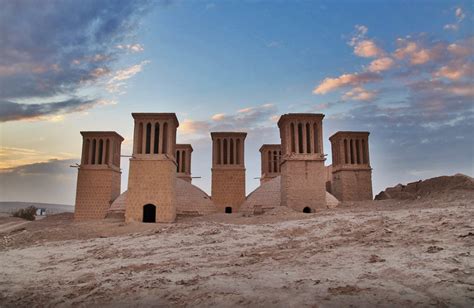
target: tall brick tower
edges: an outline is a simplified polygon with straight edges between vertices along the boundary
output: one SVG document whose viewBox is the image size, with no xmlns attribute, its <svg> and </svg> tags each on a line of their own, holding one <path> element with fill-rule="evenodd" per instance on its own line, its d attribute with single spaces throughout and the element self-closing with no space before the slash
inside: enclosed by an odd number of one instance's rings
<svg viewBox="0 0 474 308">
<path fill-rule="evenodd" d="M 127 222 L 133 221 L 144 222 L 174 222 L 176 217 L 176 174 L 177 166 L 175 161 L 176 133 L 179 123 L 174 113 L 132 113 L 134 120 L 134 133 L 133 154 L 130 160 L 128 190 L 126 200 L 125 218 Z"/>
<path fill-rule="evenodd" d="M 125 139 L 115 132 L 107 131 L 90 131 L 81 133 L 83 140 L 81 163 L 78 170 L 75 210 L 74 216 L 75 220 L 104 219 L 111 204 L 120 194 L 121 179 L 120 160 L 121 142 Z"/>
<path fill-rule="evenodd" d="M 351 201 L 372 200 L 372 188 L 371 169 L 369 157 L 369 132 L 340 131 L 330 137 L 332 149 L 332 193 L 339 201 Z"/>
<path fill-rule="evenodd" d="M 177 144 L 176 147 L 176 152 L 175 156 L 177 164 L 177 177 L 191 183 L 192 179 L 191 174 L 191 155 L 193 151 L 192 145 L 188 144 Z"/>
<path fill-rule="evenodd" d="M 260 148 L 261 158 L 261 175 L 260 182 L 262 183 L 270 180 L 280 175 L 281 169 L 280 170 L 281 154 L 281 145 L 277 144 L 265 144 Z"/>
<path fill-rule="evenodd" d="M 211 136 L 213 143 L 212 168 L 212 182 L 211 193 L 214 204 L 218 207 L 218 211 L 228 213 L 237 212 L 242 204 L 245 200 L 245 174 L 244 151 L 244 142 L 247 134 L 242 132 L 212 132 Z"/>
<path fill-rule="evenodd" d="M 323 114 L 295 114 L 283 114 L 278 121 L 280 132 L 282 154 L 281 175 L 281 205 L 290 207 L 297 211 L 311 212 L 316 209 L 326 208 L 326 193 L 325 184 L 326 178 L 325 173 L 322 134 L 322 126 Z"/>
</svg>

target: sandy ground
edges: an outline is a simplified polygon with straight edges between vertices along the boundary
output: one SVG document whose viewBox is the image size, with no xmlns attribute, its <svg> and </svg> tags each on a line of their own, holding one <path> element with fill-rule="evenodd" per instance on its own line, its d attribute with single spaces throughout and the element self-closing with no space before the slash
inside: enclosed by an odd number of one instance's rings
<svg viewBox="0 0 474 308">
<path fill-rule="evenodd" d="M 81 223 L 73 223 L 70 214 L 55 215 L 42 220 L 25 224 L 13 229 L 1 226 L 13 222 L 11 218 L 0 217 L 0 274 L 0 307 L 49 306 L 123 306 L 270 307 L 314 307 L 369 306 L 388 307 L 401 306 L 474 307 L 474 196 L 471 191 L 441 197 L 410 201 L 392 200 L 347 204 L 335 209 L 311 214 L 296 213 L 282 207 L 260 216 L 244 217 L 238 214 L 218 214 L 205 217 L 181 218 L 174 224 L 125 224 L 116 220 Z"/>
</svg>

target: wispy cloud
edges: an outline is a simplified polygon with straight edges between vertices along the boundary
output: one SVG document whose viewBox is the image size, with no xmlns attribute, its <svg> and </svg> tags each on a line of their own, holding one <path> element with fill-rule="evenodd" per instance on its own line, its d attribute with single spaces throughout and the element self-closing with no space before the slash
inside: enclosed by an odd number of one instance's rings
<svg viewBox="0 0 474 308">
<path fill-rule="evenodd" d="M 76 157 L 76 155 L 68 153 L 57 153 L 53 154 L 33 149 L 22 148 L 8 147 L 0 147 L 0 173 L 5 172 L 12 172 L 16 168 L 21 166 L 35 164 L 45 162 L 52 160 L 71 159 Z"/>
<path fill-rule="evenodd" d="M 117 45 L 117 48 L 123 50 L 130 51 L 128 52 L 137 53 L 145 51 L 143 45 L 137 43 L 135 44 L 121 44 Z"/>
<path fill-rule="evenodd" d="M 370 72 L 380 72 L 385 71 L 390 69 L 394 66 L 395 62 L 392 58 L 388 57 L 384 57 L 372 61 L 369 66 L 368 69 Z"/>
<path fill-rule="evenodd" d="M 226 130 L 235 131 L 249 131 L 263 127 L 273 126 L 275 122 L 271 119 L 277 112 L 277 107 L 273 104 L 264 104 L 262 105 L 249 107 L 238 110 L 233 114 L 228 114 L 220 113 L 212 115 L 209 120 L 197 120 L 185 119 L 180 125 L 178 129 L 180 134 L 187 138 L 200 138 L 204 136 L 208 136 L 211 131 L 222 131 Z"/>
<path fill-rule="evenodd" d="M 456 31 L 459 29 L 460 23 L 464 20 L 466 16 L 463 10 L 459 7 L 456 7 L 454 13 L 456 21 L 455 23 L 447 24 L 443 27 L 445 30 L 449 30 Z"/>
<path fill-rule="evenodd" d="M 380 80 L 381 78 L 379 75 L 371 72 L 363 72 L 365 73 L 360 73 L 344 74 L 338 77 L 334 78 L 325 78 L 317 87 L 313 89 L 313 94 L 325 94 L 332 91 L 345 87 L 350 86 L 359 86 L 365 83 Z"/>
<path fill-rule="evenodd" d="M 0 101 L 0 122 L 24 120 L 59 120 L 58 116 L 62 116 L 66 114 L 77 112 L 83 112 L 96 106 L 101 105 L 112 105 L 116 103 L 114 100 L 94 99 L 73 98 L 66 100 L 57 102 L 39 103 L 31 104 L 19 103 L 8 101 Z"/>
<path fill-rule="evenodd" d="M 16 35 L 3 35 L 0 50 L 0 100 L 8 103 L 3 109 L 0 118 L 11 120 L 24 120 L 32 117 L 13 116 L 9 113 L 14 108 L 19 108 L 16 113 L 48 115 L 48 111 L 55 115 L 57 110 L 80 110 L 94 106 L 97 99 L 80 100 L 75 97 L 81 96 L 79 92 L 87 87 L 96 86 L 98 80 L 105 78 L 111 74 L 113 65 L 120 57 L 120 50 L 115 47 L 119 45 L 132 51 L 139 51 L 144 48 L 139 44 L 123 44 L 135 31 L 138 23 L 136 21 L 143 16 L 149 7 L 149 2 L 145 0 L 133 1 L 116 1 L 108 0 L 100 1 L 86 0 L 79 2 L 75 1 L 43 2 L 38 6 L 36 1 L 2 1 L 0 16 L 0 28 L 5 33 L 12 33 Z M 63 102 L 50 103 L 57 96 L 66 97 Z M 17 103 L 20 101 L 31 103 L 30 105 Z M 74 14 L 73 18 L 68 16 Z"/>
<path fill-rule="evenodd" d="M 376 96 L 376 92 L 365 89 L 362 87 L 356 87 L 351 90 L 345 93 L 342 98 L 344 100 L 349 100 L 366 101 L 370 101 L 374 100 Z"/>
</svg>

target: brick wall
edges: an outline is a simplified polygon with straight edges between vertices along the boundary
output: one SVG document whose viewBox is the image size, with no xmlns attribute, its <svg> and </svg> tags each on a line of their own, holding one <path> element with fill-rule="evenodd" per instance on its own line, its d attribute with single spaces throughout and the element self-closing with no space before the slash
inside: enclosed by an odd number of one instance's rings
<svg viewBox="0 0 474 308">
<path fill-rule="evenodd" d="M 120 194 L 121 172 L 105 167 L 81 167 L 78 171 L 78 175 L 76 196 L 74 220 L 104 219 L 109 208 L 112 203 Z"/>
<path fill-rule="evenodd" d="M 242 204 L 245 200 L 245 169 L 240 168 L 232 169 L 224 169 L 212 168 L 212 200 L 219 212 L 224 212 L 226 207 L 232 207 L 233 212 L 237 212 Z"/>
<path fill-rule="evenodd" d="M 290 207 L 297 211 L 302 211 L 306 207 L 310 207 L 312 210 L 326 208 L 326 172 L 323 160 L 285 160 L 281 167 L 282 171 L 281 180 L 281 205 Z"/>
<path fill-rule="evenodd" d="M 176 217 L 176 164 L 171 160 L 167 159 L 161 160 L 139 159 L 131 159 L 129 173 L 128 192 L 126 198 L 126 205 L 125 218 L 126 222 L 136 221 L 143 222 L 143 207 L 147 204 L 152 204 L 156 206 L 156 222 L 174 222 Z"/>
<path fill-rule="evenodd" d="M 333 172 L 333 179 L 332 188 L 333 194 L 338 200 L 343 201 L 355 201 L 372 200 L 373 197 L 372 192 L 372 187 L 371 170 L 341 170 Z"/>
</svg>

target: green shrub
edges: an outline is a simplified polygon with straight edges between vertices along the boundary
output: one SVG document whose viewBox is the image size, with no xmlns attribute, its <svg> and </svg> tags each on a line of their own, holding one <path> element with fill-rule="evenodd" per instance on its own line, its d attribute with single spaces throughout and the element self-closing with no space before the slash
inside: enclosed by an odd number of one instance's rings
<svg viewBox="0 0 474 308">
<path fill-rule="evenodd" d="M 36 207 L 32 206 L 27 207 L 29 208 L 20 209 L 14 212 L 13 212 L 12 216 L 14 217 L 18 217 L 27 220 L 34 221 L 35 219 L 36 209 L 37 211 Z"/>
</svg>

